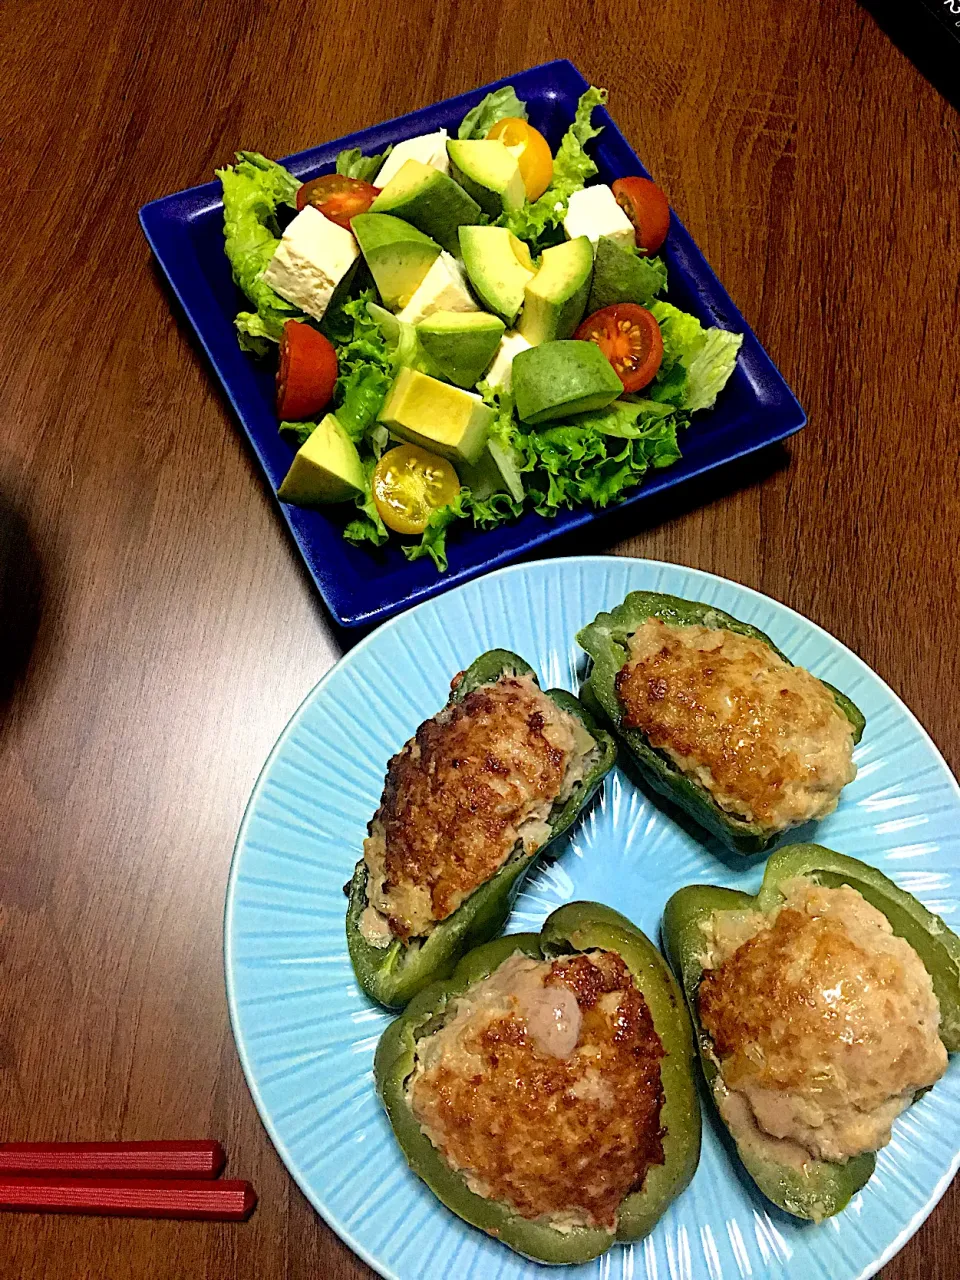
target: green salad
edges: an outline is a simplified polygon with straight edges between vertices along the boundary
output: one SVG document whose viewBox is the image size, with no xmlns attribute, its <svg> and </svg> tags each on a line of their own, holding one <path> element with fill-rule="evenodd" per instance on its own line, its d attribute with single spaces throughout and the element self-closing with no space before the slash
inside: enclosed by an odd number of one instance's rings
<svg viewBox="0 0 960 1280">
<path fill-rule="evenodd" d="M 711 407 L 733 371 L 743 336 L 701 324 L 665 300 L 667 269 L 658 252 L 669 229 L 669 207 L 659 187 L 640 175 L 601 185 L 588 147 L 602 129 L 592 119 L 607 93 L 594 87 L 585 92 L 556 152 L 529 122 L 525 105 L 509 85 L 490 94 L 464 118 L 454 138 L 442 129 L 365 157 L 357 148 L 339 153 L 336 172 L 302 183 L 282 166 L 255 152 L 239 152 L 235 164 L 217 171 L 223 185 L 225 245 L 235 282 L 250 303 L 235 320 L 240 345 L 257 358 L 276 360 L 278 429 L 291 446 L 291 469 L 277 493 L 281 501 L 307 506 L 348 503 L 343 537 L 375 547 L 397 537 L 408 559 L 430 556 L 440 572 L 447 568 L 447 535 L 461 521 L 488 529 L 532 509 L 547 517 L 583 504 L 601 508 L 627 497 L 651 467 L 666 467 L 680 458 L 680 438 L 695 412 Z"/>
</svg>

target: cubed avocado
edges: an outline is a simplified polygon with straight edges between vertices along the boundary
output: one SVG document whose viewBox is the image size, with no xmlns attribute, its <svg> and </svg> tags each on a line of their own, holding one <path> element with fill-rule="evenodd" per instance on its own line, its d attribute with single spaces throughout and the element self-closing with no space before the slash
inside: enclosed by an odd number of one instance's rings
<svg viewBox="0 0 960 1280">
<path fill-rule="evenodd" d="M 622 383 L 602 351 L 592 341 L 547 341 L 520 353 L 513 360 L 512 376 L 516 408 L 521 420 L 534 425 L 605 407 L 622 394 Z"/>
<path fill-rule="evenodd" d="M 370 212 L 390 214 L 402 218 L 436 241 L 449 252 L 455 255 L 459 253 L 458 228 L 463 224 L 477 223 L 481 215 L 480 206 L 456 181 L 432 166 L 410 158 L 390 180 L 370 206 Z"/>
<path fill-rule="evenodd" d="M 525 491 L 520 468 L 520 458 L 511 446 L 491 436 L 477 463 L 458 465 L 458 474 L 462 485 L 469 488 L 473 497 L 482 501 L 497 493 L 508 493 L 517 503 L 524 501 Z"/>
<path fill-rule="evenodd" d="M 314 506 L 348 501 L 364 491 L 364 471 L 356 446 L 333 414 L 327 414 L 298 450 L 278 491 L 278 497 L 282 501 L 301 506 Z"/>
<path fill-rule="evenodd" d="M 410 368 L 404 368 L 399 373 L 379 414 L 379 419 L 396 437 L 417 444 L 456 462 L 475 463 L 483 451 L 495 411 L 485 404 L 479 396 L 448 384 Z"/>
<path fill-rule="evenodd" d="M 459 231 L 461 254 L 467 274 L 477 294 L 486 307 L 510 325 L 516 317 L 524 301 L 524 290 L 535 274 L 528 246 L 506 228 L 489 226 L 462 226 Z"/>
<path fill-rule="evenodd" d="M 379 292 L 386 306 L 395 309 L 404 306 L 424 278 L 441 251 L 441 247 L 421 231 L 404 220 L 388 214 L 367 212 L 351 218 L 351 227 Z"/>
<path fill-rule="evenodd" d="M 517 329 L 532 345 L 570 338 L 582 319 L 590 289 L 594 261 L 592 244 L 586 236 L 582 236 L 543 251 L 538 272 L 525 287 L 524 307 Z"/>
<path fill-rule="evenodd" d="M 450 139 L 447 145 L 453 176 L 491 218 L 498 218 L 503 212 L 521 208 L 526 200 L 525 188 L 516 156 L 498 139 L 472 139 L 468 140 Z"/>
<path fill-rule="evenodd" d="M 607 306 L 628 302 L 648 306 L 666 283 L 666 267 L 660 258 L 641 256 L 635 248 L 624 246 L 611 237 L 601 236 L 598 241 L 591 287 L 586 310 L 590 314 Z"/>
<path fill-rule="evenodd" d="M 461 387 L 468 388 L 474 386 L 493 357 L 505 329 L 504 322 L 497 317 L 483 312 L 437 311 L 415 327 L 421 346 L 432 366 L 438 374 Z"/>
</svg>

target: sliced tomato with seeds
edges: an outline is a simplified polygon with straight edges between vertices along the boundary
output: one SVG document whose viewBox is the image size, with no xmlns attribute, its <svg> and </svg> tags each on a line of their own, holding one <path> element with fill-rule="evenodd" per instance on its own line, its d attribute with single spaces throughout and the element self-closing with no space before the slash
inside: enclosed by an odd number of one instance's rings
<svg viewBox="0 0 960 1280">
<path fill-rule="evenodd" d="M 621 303 L 601 309 L 586 319 L 576 331 L 575 339 L 594 342 L 607 358 L 623 384 L 625 392 L 636 392 L 649 385 L 659 370 L 663 355 L 663 340 L 657 320 L 649 310 L 633 303 Z"/>
<path fill-rule="evenodd" d="M 290 320 L 285 322 L 280 343 L 280 358 L 276 381 L 276 400 L 277 414 L 281 421 L 300 421 L 318 416 L 331 401 L 338 374 L 337 352 L 327 338 L 305 322 Z"/>
<path fill-rule="evenodd" d="M 330 220 L 349 230 L 351 218 L 368 210 L 379 193 L 379 188 L 361 180 L 338 174 L 332 174 L 319 177 L 303 184 L 298 190 L 296 196 L 296 207 L 300 212 L 310 203 Z"/>
<path fill-rule="evenodd" d="M 656 253 L 662 246 L 669 230 L 670 212 L 666 197 L 661 189 L 649 179 L 638 176 L 630 176 L 615 181 L 612 185 L 613 195 L 634 226 L 637 246 L 651 254 Z"/>
<path fill-rule="evenodd" d="M 451 462 L 415 445 L 407 444 L 390 449 L 382 455 L 373 473 L 372 492 L 376 508 L 387 527 L 400 534 L 418 534 L 424 532 L 432 514 L 455 500 L 460 490 L 460 482 Z"/>
</svg>

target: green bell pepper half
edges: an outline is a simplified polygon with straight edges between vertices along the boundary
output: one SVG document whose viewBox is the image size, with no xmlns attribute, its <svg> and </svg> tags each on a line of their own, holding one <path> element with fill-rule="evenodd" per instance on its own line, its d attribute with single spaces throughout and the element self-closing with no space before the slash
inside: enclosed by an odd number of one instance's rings
<svg viewBox="0 0 960 1280">
<path fill-rule="evenodd" d="M 385 948 L 374 947 L 360 933 L 360 918 L 367 905 L 367 866 L 362 858 L 358 861 L 350 884 L 346 923 L 348 950 L 359 984 L 366 994 L 388 1008 L 403 1008 L 414 995 L 435 980 L 448 976 L 465 952 L 497 935 L 503 929 L 523 880 L 548 847 L 575 823 L 616 761 L 616 746 L 612 736 L 600 728 L 578 699 L 566 690 L 550 689 L 545 694 L 562 709 L 578 718 L 596 741 L 599 754 L 594 765 L 563 804 L 555 805 L 549 820 L 550 839 L 531 857 L 518 846 L 494 875 L 471 894 L 448 918 L 438 924 L 424 940 L 415 940 L 406 946 L 396 938 Z M 448 698 L 448 705 L 462 702 L 468 693 L 507 674 L 537 676 L 527 662 L 509 651 L 499 649 L 486 652 L 472 663 Z"/>
<path fill-rule="evenodd" d="M 655 592 L 634 591 L 613 611 L 600 614 L 577 634 L 578 643 L 592 657 L 592 667 L 580 695 L 586 706 L 611 724 L 620 740 L 628 747 L 646 783 L 656 791 L 665 796 L 734 851 L 746 855 L 767 851 L 783 833 L 770 833 L 762 827 L 731 815 L 721 808 L 703 785 L 688 777 L 666 755 L 652 747 L 642 731 L 623 727 L 623 712 L 616 689 L 615 678 L 628 659 L 627 639 L 648 619 L 655 617 L 670 625 L 700 625 L 713 629 L 724 629 L 759 640 L 789 664 L 789 660 L 763 632 L 710 605 Z M 866 720 L 854 703 L 833 686 L 824 682 L 853 727 L 855 744 L 860 741 Z"/>
<path fill-rule="evenodd" d="M 829 887 L 850 886 L 887 917 L 895 933 L 913 947 L 930 974 L 941 1012 L 941 1038 L 950 1053 L 960 1048 L 960 939 L 935 915 L 876 868 L 816 844 L 788 845 L 770 856 L 757 897 L 721 887 L 697 885 L 680 888 L 666 904 L 662 925 L 663 948 L 681 983 L 697 1035 L 701 1067 L 715 1102 L 723 1086 L 710 1038 L 700 1024 L 696 1000 L 703 972 L 704 926 L 715 912 L 733 910 L 772 912 L 783 902 L 782 883 L 801 875 Z M 876 1161 L 874 1153 L 865 1153 L 842 1164 L 811 1159 L 802 1169 L 776 1162 L 738 1144 L 731 1134 L 738 1156 L 764 1195 L 780 1208 L 797 1217 L 819 1221 L 841 1211 L 872 1175 Z"/>
<path fill-rule="evenodd" d="M 636 926 L 613 909 L 596 903 L 574 902 L 557 909 L 547 918 L 539 934 L 523 933 L 499 938 L 466 954 L 447 981 L 437 982 L 419 994 L 382 1035 L 375 1055 L 374 1080 L 398 1141 L 411 1168 L 455 1214 L 531 1259 L 554 1264 L 584 1263 L 606 1251 L 615 1241 L 637 1241 L 648 1234 L 675 1197 L 690 1183 L 700 1158 L 701 1118 L 694 1077 L 694 1039 L 679 987 L 656 947 Z M 422 1130 L 407 1101 L 405 1086 L 414 1069 L 417 1041 L 440 1028 L 452 1004 L 518 950 L 535 959 L 547 959 L 597 949 L 614 951 L 623 959 L 645 999 L 665 1053 L 661 1066 L 664 1165 L 648 1167 L 642 1188 L 622 1201 L 616 1232 L 583 1227 L 561 1232 L 542 1220 L 529 1220 L 517 1214 L 506 1204 L 480 1196 L 469 1189 L 462 1175 L 452 1169 Z"/>
</svg>

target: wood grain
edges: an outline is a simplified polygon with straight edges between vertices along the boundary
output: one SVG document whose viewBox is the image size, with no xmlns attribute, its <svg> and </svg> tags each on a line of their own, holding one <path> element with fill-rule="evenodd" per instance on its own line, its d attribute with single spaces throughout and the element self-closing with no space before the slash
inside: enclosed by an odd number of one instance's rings
<svg viewBox="0 0 960 1280">
<path fill-rule="evenodd" d="M 6 179 L 0 283 L 0 624 L 4 654 L 0 685 L 0 1138 L 24 1140 L 219 1137 L 230 1152 L 229 1175 L 253 1180 L 261 1205 L 246 1226 L 5 1217 L 0 1223 L 4 1277 L 349 1280 L 371 1275 L 315 1216 L 284 1171 L 256 1117 L 228 1031 L 220 954 L 222 901 L 234 834 L 258 769 L 287 717 L 344 646 L 308 584 L 203 359 L 160 285 L 135 219 L 143 201 L 202 180 L 240 144 L 280 156 L 559 55 L 611 90 L 613 111 L 807 408 L 811 425 L 788 447 L 608 524 L 595 545 L 702 567 L 759 588 L 820 622 L 869 661 L 918 714 L 956 770 L 960 762 L 958 531 L 958 118 L 853 0 L 716 0 L 710 4 L 547 1 L 525 7 L 431 0 L 306 3 L 27 0 L 4 8 L 0 124 Z M 960 1197 L 954 1189 L 883 1276 L 960 1278 Z"/>
</svg>

